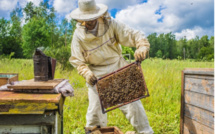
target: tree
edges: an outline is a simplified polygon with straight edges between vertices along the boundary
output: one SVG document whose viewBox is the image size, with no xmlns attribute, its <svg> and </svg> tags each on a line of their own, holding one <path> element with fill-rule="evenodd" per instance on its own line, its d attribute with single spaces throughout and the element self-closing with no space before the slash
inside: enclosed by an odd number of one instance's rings
<svg viewBox="0 0 215 134">
<path fill-rule="evenodd" d="M 26 5 L 26 7 L 24 9 L 25 15 L 26 13 L 25 22 L 27 22 L 28 21 L 36 15 L 36 13 L 34 8 L 34 4 L 32 2 L 28 2 Z"/>
<path fill-rule="evenodd" d="M 212 49 L 214 50 L 214 36 L 211 36 L 210 41 L 209 39 L 209 43 Z"/>
<path fill-rule="evenodd" d="M 177 43 L 177 46 L 178 56 L 180 56 L 184 58 L 182 59 L 186 58 L 184 59 L 189 58 L 190 55 L 189 50 L 189 45 L 188 47 L 187 42 L 186 35 L 185 37 L 180 39 Z"/>
<path fill-rule="evenodd" d="M 151 34 L 147 37 L 150 44 L 150 53 L 149 51 L 150 57 L 155 57 L 156 55 L 156 53 L 159 49 L 157 45 L 158 45 L 157 33 L 153 33 Z"/>
<path fill-rule="evenodd" d="M 166 34 L 165 35 L 165 40 L 164 51 L 166 54 L 167 55 L 164 54 L 166 58 L 170 58 L 171 59 L 176 58 L 176 45 L 175 34 L 174 36 L 171 32 Z"/>
<path fill-rule="evenodd" d="M 159 49 L 156 53 L 156 57 L 161 58 L 163 57 L 162 51 L 160 50 Z"/>
<path fill-rule="evenodd" d="M 18 58 L 22 58 L 23 56 L 22 47 L 21 49 L 22 39 L 22 32 L 21 21 L 20 16 L 22 16 L 22 12 L 21 8 L 16 8 L 16 10 L 13 10 L 11 14 L 11 19 L 12 25 L 10 29 L 10 42 L 8 42 L 8 48 L 10 48 L 10 52 L 9 55 L 12 52 L 14 52 L 14 57 Z"/>
<path fill-rule="evenodd" d="M 45 47 L 49 46 L 51 41 L 50 40 L 49 27 L 44 18 L 33 17 L 33 18 L 29 20 L 29 21 L 25 26 L 24 24 L 22 35 L 23 33 L 23 42 L 22 46 L 23 50 L 25 56 L 29 58 L 33 56 L 32 55 L 34 51 L 37 47 Z"/>
<path fill-rule="evenodd" d="M 200 40 L 200 44 L 201 48 L 203 47 L 207 47 L 211 44 L 209 44 L 209 40 L 207 35 L 203 35 L 205 36 L 202 36 Z"/>
<path fill-rule="evenodd" d="M 209 40 L 207 35 L 203 36 L 202 37 L 200 40 L 200 42 L 201 48 L 198 54 L 198 58 L 201 59 L 206 60 L 210 60 L 214 58 L 214 47 L 213 42 L 214 38 L 212 36 L 209 42 Z"/>
<path fill-rule="evenodd" d="M 10 21 L 5 20 L 7 19 L 1 18 L 0 21 L 0 55 L 5 54 L 7 53 L 7 49 L 5 48 L 7 45 L 8 39 L 10 28 Z"/>
<path fill-rule="evenodd" d="M 189 49 L 190 56 L 191 57 L 189 58 L 196 59 L 198 54 L 200 50 L 199 45 L 199 38 L 197 35 L 195 38 L 188 41 L 187 43 L 189 47 L 190 51 Z"/>
<path fill-rule="evenodd" d="M 50 30 L 51 44 L 52 47 L 55 47 L 53 46 L 57 43 L 59 36 L 59 32 L 57 28 L 55 18 L 56 18 L 55 14 L 55 10 L 53 6 L 50 10 L 50 14 L 48 15 L 48 19 L 47 19 Z"/>
</svg>

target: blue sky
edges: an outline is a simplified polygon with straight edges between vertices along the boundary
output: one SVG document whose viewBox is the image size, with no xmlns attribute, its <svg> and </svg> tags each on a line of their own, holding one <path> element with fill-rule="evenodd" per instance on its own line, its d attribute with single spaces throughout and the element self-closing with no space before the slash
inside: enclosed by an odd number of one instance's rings
<svg viewBox="0 0 215 134">
<path fill-rule="evenodd" d="M 97 3 L 101 3 L 106 5 L 109 7 L 109 11 L 112 17 L 119 21 L 120 21 L 135 29 L 139 30 L 145 34 L 146 36 L 150 34 L 155 32 L 159 34 L 171 32 L 175 34 L 177 39 L 185 36 L 189 39 L 195 38 L 196 35 L 200 36 L 204 35 L 208 35 L 209 37 L 214 35 L 214 1 L 212 0 L 151 0 L 96 0 Z M 48 0 L 49 4 L 57 10 L 56 14 L 59 20 L 63 19 L 65 17 L 69 19 L 69 13 L 76 8 L 77 8 L 78 4 L 77 0 Z M 27 2 L 32 1 L 35 5 L 39 5 L 41 0 L 0 0 L 0 17 L 5 17 L 3 18 L 9 19 L 10 12 L 19 4 L 20 7 L 25 7 Z"/>
</svg>

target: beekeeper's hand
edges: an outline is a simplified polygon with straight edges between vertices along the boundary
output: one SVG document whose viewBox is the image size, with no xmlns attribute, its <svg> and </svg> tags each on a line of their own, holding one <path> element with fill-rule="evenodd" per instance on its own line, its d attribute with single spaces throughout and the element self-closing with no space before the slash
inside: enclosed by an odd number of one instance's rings
<svg viewBox="0 0 215 134">
<path fill-rule="evenodd" d="M 93 86 L 96 84 L 97 80 L 97 79 L 93 73 L 88 67 L 86 64 L 81 64 L 83 65 L 80 65 L 77 67 L 78 73 L 84 77 L 87 83 Z"/>
<path fill-rule="evenodd" d="M 146 47 L 142 46 L 141 46 L 137 49 L 136 50 L 134 56 L 136 61 L 140 61 L 140 62 L 144 60 L 146 58 L 148 51 L 148 49 Z"/>
<path fill-rule="evenodd" d="M 86 82 L 92 86 L 94 86 L 96 84 L 97 80 L 97 79 L 92 72 L 90 73 L 85 76 Z"/>
</svg>

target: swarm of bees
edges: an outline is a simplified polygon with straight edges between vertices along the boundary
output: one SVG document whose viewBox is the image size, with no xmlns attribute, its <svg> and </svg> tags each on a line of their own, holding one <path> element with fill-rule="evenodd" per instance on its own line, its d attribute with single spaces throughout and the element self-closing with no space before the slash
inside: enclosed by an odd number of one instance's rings
<svg viewBox="0 0 215 134">
<path fill-rule="evenodd" d="M 145 95 L 146 93 L 147 87 L 146 87 L 142 72 L 141 67 L 135 64 L 132 64 L 132 65 L 117 72 L 107 76 L 98 81 L 97 86 L 98 93 L 100 97 L 101 102 L 104 108 L 115 106 L 115 105 L 131 101 L 131 100 L 136 99 Z"/>
</svg>

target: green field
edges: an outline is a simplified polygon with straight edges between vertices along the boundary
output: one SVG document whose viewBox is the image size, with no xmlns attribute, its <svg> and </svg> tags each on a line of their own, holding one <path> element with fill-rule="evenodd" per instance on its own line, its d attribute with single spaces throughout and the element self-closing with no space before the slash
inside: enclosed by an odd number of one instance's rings
<svg viewBox="0 0 215 134">
<path fill-rule="evenodd" d="M 214 68 L 214 62 L 196 62 L 189 60 L 182 61 L 176 60 L 146 59 L 142 64 L 142 66 L 147 86 L 148 86 L 150 97 L 142 100 L 147 115 L 151 126 L 156 134 L 179 134 L 180 114 L 180 102 L 181 80 L 181 71 L 185 68 Z M 62 71 L 59 66 L 57 66 L 55 78 L 62 78 L 69 79 L 71 84 L 75 90 L 75 96 L 70 98 L 70 97 L 67 98 L 65 103 L 64 110 L 64 134 L 84 134 L 84 127 L 86 122 L 85 115 L 87 111 L 88 103 L 87 93 L 87 89 L 85 85 L 85 81 L 82 77 L 78 75 L 76 70 L 70 71 Z M 15 59 L 0 59 L 0 73 L 19 73 L 19 80 L 25 80 L 33 78 L 33 60 Z M 129 123 L 119 109 L 112 111 L 108 113 L 108 126 L 116 126 L 124 132 L 133 130 L 132 126 Z"/>
</svg>

